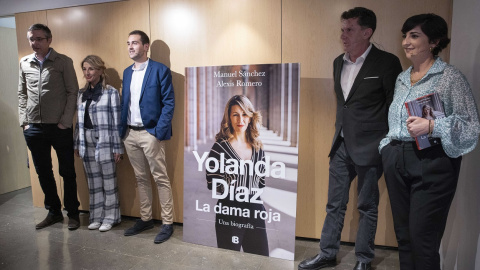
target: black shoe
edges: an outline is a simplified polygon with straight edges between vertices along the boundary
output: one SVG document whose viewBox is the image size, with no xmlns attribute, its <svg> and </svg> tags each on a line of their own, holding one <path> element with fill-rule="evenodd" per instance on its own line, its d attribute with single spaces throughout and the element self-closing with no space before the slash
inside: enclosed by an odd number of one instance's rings
<svg viewBox="0 0 480 270">
<path fill-rule="evenodd" d="M 301 270 L 307 269 L 310 270 L 315 270 L 327 267 L 332 267 L 336 265 L 336 258 L 330 259 L 322 258 L 319 254 L 315 256 L 310 258 L 303 261 L 298 265 L 298 269 Z"/>
<path fill-rule="evenodd" d="M 59 222 L 63 221 L 64 218 L 62 214 L 54 215 L 48 214 L 46 218 L 41 222 L 38 224 L 36 224 L 36 229 L 41 229 L 47 227 L 56 223 Z"/>
<path fill-rule="evenodd" d="M 170 238 L 173 233 L 173 225 L 171 224 L 164 224 L 166 225 L 162 225 L 162 228 L 155 238 L 154 242 L 155 244 L 159 244 L 164 242 Z"/>
<path fill-rule="evenodd" d="M 144 221 L 140 219 L 138 220 L 137 220 L 134 226 L 126 230 L 125 229 L 124 236 L 130 236 L 135 235 L 145 230 L 152 229 L 154 226 L 153 220 L 145 221 Z"/>
<path fill-rule="evenodd" d="M 80 226 L 80 224 L 79 215 L 76 215 L 69 217 L 68 225 L 68 229 L 71 230 L 75 230 L 79 228 Z"/>
<path fill-rule="evenodd" d="M 352 269 L 355 270 L 371 270 L 371 263 L 364 263 L 357 261 L 357 262 L 354 268 Z"/>
</svg>

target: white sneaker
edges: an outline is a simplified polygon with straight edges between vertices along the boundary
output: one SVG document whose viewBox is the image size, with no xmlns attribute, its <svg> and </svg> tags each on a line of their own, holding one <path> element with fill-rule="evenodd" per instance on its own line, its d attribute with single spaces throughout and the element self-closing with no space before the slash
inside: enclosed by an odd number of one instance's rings
<svg viewBox="0 0 480 270">
<path fill-rule="evenodd" d="M 100 222 L 94 222 L 92 223 L 88 226 L 89 231 L 90 230 L 95 230 L 99 228 L 100 228 L 101 224 Z"/>
<path fill-rule="evenodd" d="M 108 224 L 104 223 L 100 226 L 99 231 L 104 232 L 108 231 L 112 228 L 112 224 Z"/>
</svg>

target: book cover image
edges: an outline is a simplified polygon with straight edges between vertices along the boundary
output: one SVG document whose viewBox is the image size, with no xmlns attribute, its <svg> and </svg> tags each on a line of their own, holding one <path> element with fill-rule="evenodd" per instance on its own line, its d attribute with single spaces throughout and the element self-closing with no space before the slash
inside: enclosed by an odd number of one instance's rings
<svg viewBox="0 0 480 270">
<path fill-rule="evenodd" d="M 424 118 L 430 120 L 440 119 L 445 117 L 445 113 L 442 102 L 438 93 L 434 92 L 434 93 L 426 95 L 410 101 L 404 103 L 410 116 L 415 116 Z M 415 138 L 417 145 L 418 149 L 421 150 L 432 146 L 440 143 L 440 140 L 433 138 L 429 139 L 428 134 L 423 134 Z"/>
<path fill-rule="evenodd" d="M 290 260 L 294 261 L 298 158 L 300 67 L 298 63 L 196 67 L 186 67 L 185 100 L 184 178 L 184 207 L 183 240 L 192 243 Z M 251 146 L 239 149 L 230 135 L 240 133 L 245 135 Z M 238 120 L 241 114 L 244 120 Z"/>
</svg>

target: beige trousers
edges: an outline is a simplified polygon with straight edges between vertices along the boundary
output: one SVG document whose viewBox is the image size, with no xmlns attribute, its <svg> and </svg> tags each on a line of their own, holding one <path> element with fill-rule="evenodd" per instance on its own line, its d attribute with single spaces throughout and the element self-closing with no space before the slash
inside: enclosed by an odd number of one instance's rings
<svg viewBox="0 0 480 270">
<path fill-rule="evenodd" d="M 147 221 L 152 219 L 152 186 L 148 167 L 150 167 L 150 171 L 153 177 L 157 187 L 159 199 L 161 207 L 161 215 L 163 224 L 173 224 L 173 203 L 171 185 L 167 173 L 165 155 L 165 142 L 157 140 L 156 138 L 145 130 L 137 131 L 128 128 L 124 142 L 126 150 L 135 174 L 137 181 L 137 187 L 140 203 L 140 213 L 142 221 Z"/>
</svg>

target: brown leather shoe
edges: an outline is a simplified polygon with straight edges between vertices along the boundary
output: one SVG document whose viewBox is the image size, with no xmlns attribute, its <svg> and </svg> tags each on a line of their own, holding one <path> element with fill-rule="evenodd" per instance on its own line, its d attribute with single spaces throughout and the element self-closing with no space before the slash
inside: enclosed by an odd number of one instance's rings
<svg viewBox="0 0 480 270">
<path fill-rule="evenodd" d="M 41 229 L 49 226 L 54 224 L 58 222 L 62 222 L 64 218 L 62 214 L 56 215 L 52 215 L 48 214 L 46 218 L 41 222 L 37 224 L 36 225 L 36 229 Z"/>
<path fill-rule="evenodd" d="M 75 230 L 79 228 L 80 226 L 79 215 L 77 215 L 75 216 L 69 217 L 68 225 L 68 229 L 71 230 Z"/>
</svg>

